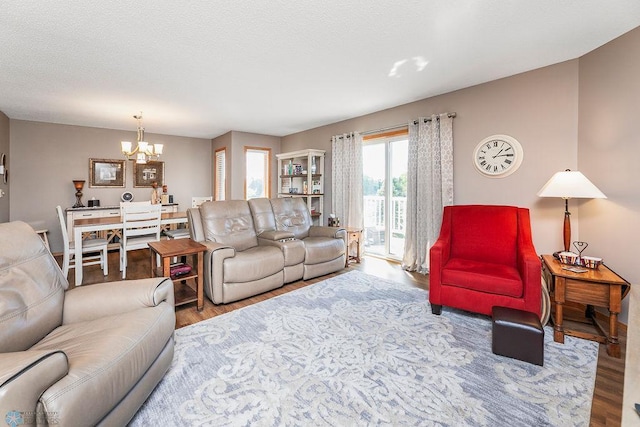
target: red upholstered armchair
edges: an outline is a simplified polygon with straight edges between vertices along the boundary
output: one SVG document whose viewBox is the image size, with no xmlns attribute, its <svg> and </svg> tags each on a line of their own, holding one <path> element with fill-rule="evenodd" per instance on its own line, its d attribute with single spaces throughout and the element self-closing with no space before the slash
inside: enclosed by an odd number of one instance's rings
<svg viewBox="0 0 640 427">
<path fill-rule="evenodd" d="M 492 306 L 510 307 L 541 315 L 541 264 L 532 242 L 529 209 L 510 206 L 461 205 L 445 207 L 439 238 L 430 250 L 429 300 L 434 314 L 440 315 L 443 305 L 473 312 L 491 315 Z"/>
</svg>

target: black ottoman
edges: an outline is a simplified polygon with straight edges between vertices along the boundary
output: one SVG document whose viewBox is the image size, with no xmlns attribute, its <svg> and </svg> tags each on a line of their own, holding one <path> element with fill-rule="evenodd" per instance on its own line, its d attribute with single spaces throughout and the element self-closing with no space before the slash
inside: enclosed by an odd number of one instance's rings
<svg viewBox="0 0 640 427">
<path fill-rule="evenodd" d="M 536 314 L 529 312 L 511 308 L 494 306 L 492 309 L 492 351 L 496 354 L 513 358 L 530 363 L 543 366 L 544 356 L 544 331 L 539 318 Z"/>
</svg>

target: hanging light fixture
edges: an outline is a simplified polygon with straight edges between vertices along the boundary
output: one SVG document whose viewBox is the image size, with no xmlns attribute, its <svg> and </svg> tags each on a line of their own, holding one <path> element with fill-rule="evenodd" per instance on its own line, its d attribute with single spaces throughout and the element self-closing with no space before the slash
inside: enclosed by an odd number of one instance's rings
<svg viewBox="0 0 640 427">
<path fill-rule="evenodd" d="M 131 160 L 135 154 L 136 163 L 140 164 L 144 164 L 151 160 L 157 160 L 163 151 L 163 144 L 150 144 L 145 140 L 144 133 L 145 129 L 142 126 L 142 112 L 139 113 L 141 114 L 132 116 L 137 120 L 137 146 L 132 151 L 132 142 L 128 141 L 121 141 L 121 149 L 123 154 L 130 160 Z"/>
</svg>

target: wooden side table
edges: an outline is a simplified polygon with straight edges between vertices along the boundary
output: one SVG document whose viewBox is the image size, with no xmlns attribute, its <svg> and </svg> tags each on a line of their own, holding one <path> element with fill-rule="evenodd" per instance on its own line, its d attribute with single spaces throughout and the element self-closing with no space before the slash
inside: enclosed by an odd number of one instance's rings
<svg viewBox="0 0 640 427">
<path fill-rule="evenodd" d="M 149 243 L 151 259 L 151 273 L 152 277 L 170 277 L 174 283 L 175 307 L 192 302 L 197 301 L 197 310 L 201 311 L 204 305 L 203 284 L 203 255 L 207 247 L 190 239 L 171 239 Z M 171 259 L 175 257 L 183 257 L 192 256 L 192 272 L 186 275 L 178 277 L 171 277 L 170 271 Z M 196 287 L 195 290 L 186 283 L 190 278 L 194 280 Z M 156 254 L 160 257 L 162 261 L 161 269 L 156 264 Z"/>
<path fill-rule="evenodd" d="M 564 334 L 607 344 L 607 354 L 613 357 L 620 358 L 620 346 L 618 338 L 618 315 L 621 309 L 621 301 L 629 291 L 630 287 L 629 283 L 606 266 L 602 265 L 597 269 L 590 269 L 580 274 L 563 269 L 566 265 L 561 263 L 551 255 L 542 255 L 544 266 L 552 277 L 552 300 L 555 304 L 554 327 L 554 342 L 564 343 Z M 569 301 L 587 305 L 586 314 L 599 333 L 594 334 L 565 328 L 563 324 L 563 305 Z M 593 306 L 606 307 L 609 311 L 609 325 L 608 332 L 604 330 L 596 320 Z"/>
<path fill-rule="evenodd" d="M 349 261 L 353 260 L 358 263 L 362 262 L 361 261 L 360 256 L 360 244 L 362 236 L 362 232 L 363 230 L 359 228 L 355 228 L 347 227 L 346 229 L 348 237 L 347 242 L 347 254 L 345 267 L 349 267 Z M 356 243 L 356 255 L 354 256 L 350 255 L 349 250 L 352 243 Z"/>
</svg>

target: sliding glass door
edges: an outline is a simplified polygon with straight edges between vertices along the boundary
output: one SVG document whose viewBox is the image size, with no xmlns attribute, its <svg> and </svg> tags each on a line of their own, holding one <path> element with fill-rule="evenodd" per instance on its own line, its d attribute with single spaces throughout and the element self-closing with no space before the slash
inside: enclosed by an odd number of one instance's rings
<svg viewBox="0 0 640 427">
<path fill-rule="evenodd" d="M 372 140 L 363 145 L 363 164 L 364 228 L 365 252 L 393 259 L 401 259 L 403 255 L 406 217 L 406 199 L 408 144 L 407 135 L 390 138 L 381 138 Z"/>
</svg>

